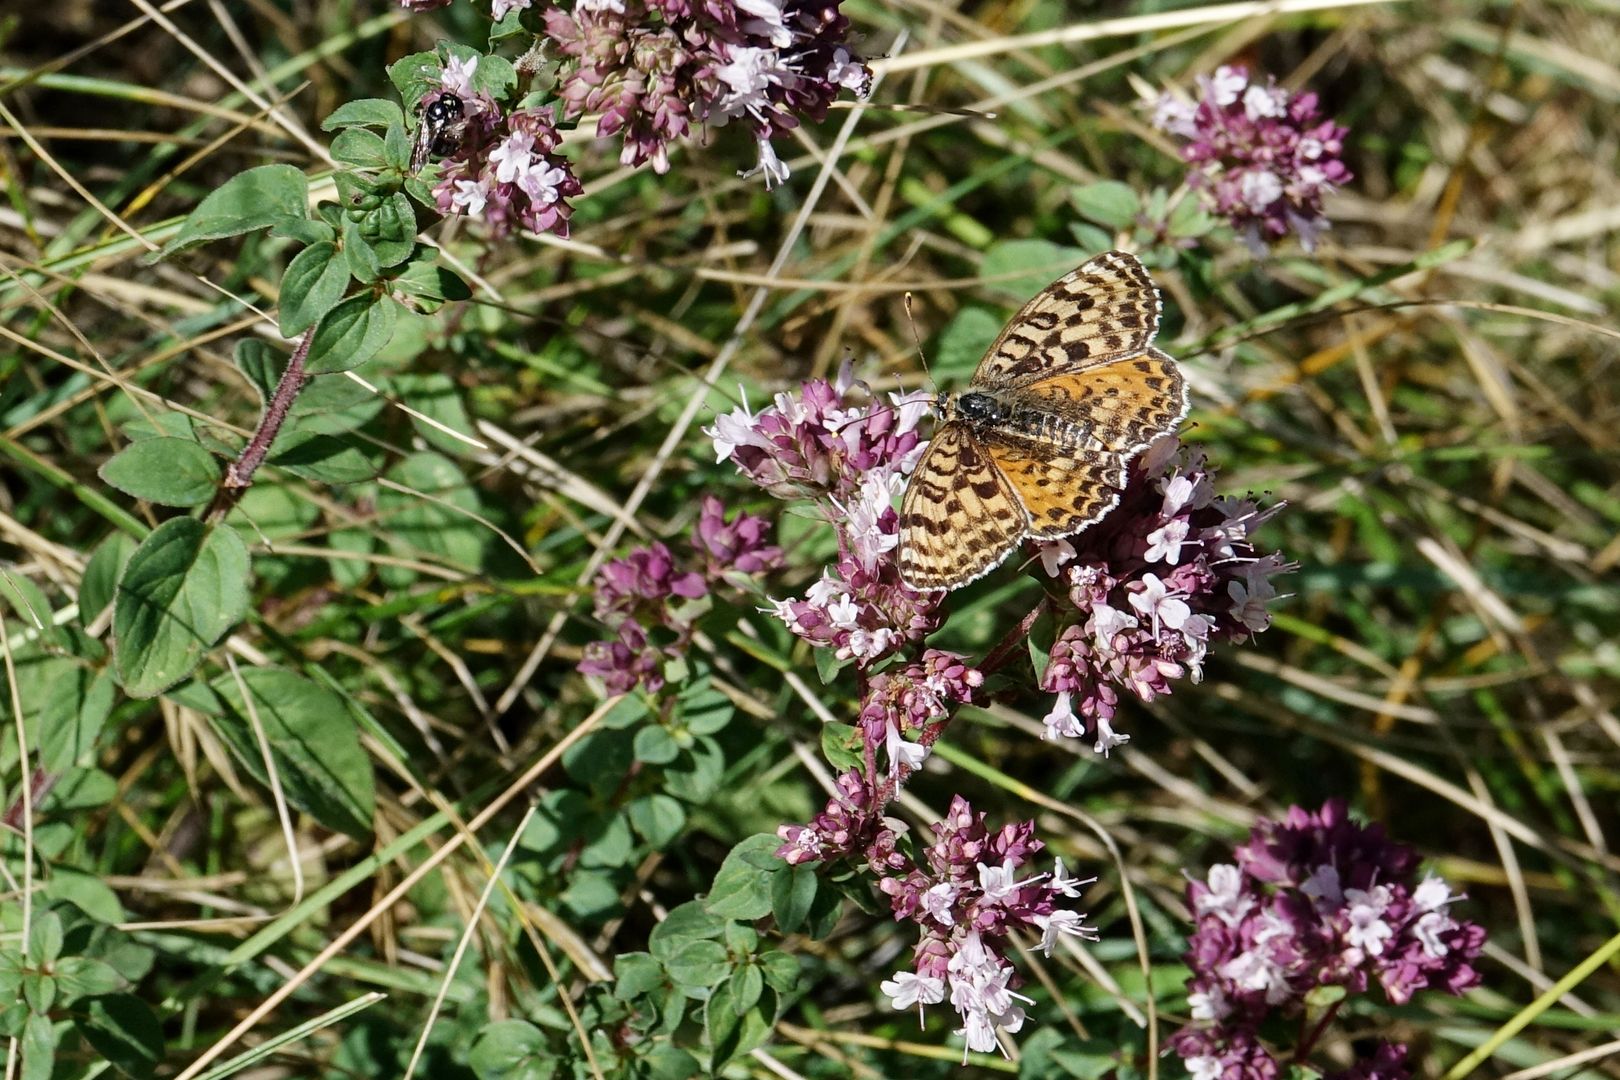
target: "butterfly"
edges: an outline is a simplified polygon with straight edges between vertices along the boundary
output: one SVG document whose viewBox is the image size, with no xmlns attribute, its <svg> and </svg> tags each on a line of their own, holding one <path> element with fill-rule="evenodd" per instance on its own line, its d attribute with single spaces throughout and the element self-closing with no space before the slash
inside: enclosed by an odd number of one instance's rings
<svg viewBox="0 0 1620 1080">
<path fill-rule="evenodd" d="M 899 572 L 905 583 L 917 590 L 955 589 L 996 569 L 1026 536 L 1047 541 L 1077 534 L 1102 518 L 1118 504 L 1130 461 L 1158 437 L 1175 431 L 1189 409 L 1185 381 L 1173 358 L 1153 347 L 1160 311 L 1159 293 L 1141 262 L 1126 252 L 1112 251 L 1094 257 L 1045 288 L 1016 315 L 991 346 L 962 393 L 940 395 L 936 408 L 941 422 L 909 480 L 899 510 Z"/>
</svg>

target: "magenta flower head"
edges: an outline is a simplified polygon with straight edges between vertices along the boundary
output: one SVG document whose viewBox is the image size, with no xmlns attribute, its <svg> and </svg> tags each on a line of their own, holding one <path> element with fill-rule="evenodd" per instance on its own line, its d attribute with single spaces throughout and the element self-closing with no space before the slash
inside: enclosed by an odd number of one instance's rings
<svg viewBox="0 0 1620 1080">
<path fill-rule="evenodd" d="M 843 89 L 864 95 L 870 84 L 870 70 L 844 43 L 849 27 L 834 0 L 580 0 L 570 10 L 551 6 L 545 13 L 546 33 L 564 59 L 559 88 L 566 117 L 599 112 L 598 134 L 622 139 L 621 161 L 629 166 L 650 163 L 659 174 L 669 170 L 669 144 L 702 128 L 746 123 L 758 143 L 760 162 L 750 173 L 762 173 L 768 185 L 786 179 L 788 172 L 771 143 L 806 118 L 820 120 Z"/>
<path fill-rule="evenodd" d="M 1258 1062 L 1273 1060 L 1256 1035 L 1270 1017 L 1300 1015 L 1311 992 L 1325 986 L 1363 994 L 1375 980 L 1391 1004 L 1406 1004 L 1418 990 L 1435 989 L 1457 995 L 1480 982 L 1474 966 L 1485 940 L 1482 927 L 1452 917 L 1448 908 L 1460 899 L 1433 873 L 1418 879 L 1416 852 L 1387 838 L 1379 825 L 1361 825 L 1349 819 L 1343 800 L 1330 800 L 1316 813 L 1293 807 L 1281 821 L 1260 820 L 1247 842 L 1234 851 L 1234 863 L 1214 865 L 1203 878 L 1189 877 L 1188 902 L 1197 922 L 1188 950 L 1191 1023 L 1175 1035 L 1173 1045 L 1195 1077 L 1269 1075 Z M 1405 1075 L 1401 1048 L 1383 1048 L 1360 1070 L 1343 1075 L 1394 1080 Z"/>
<path fill-rule="evenodd" d="M 782 551 L 770 543 L 765 520 L 741 512 L 728 522 L 719 498 L 706 496 L 688 542 L 693 557 L 682 559 L 661 540 L 633 549 L 622 558 L 604 563 L 593 580 L 594 615 L 611 633 L 610 638 L 585 645 L 577 671 L 598 680 L 607 694 L 627 693 L 639 686 L 654 694 L 665 686 L 664 663 L 683 657 L 690 644 L 697 619 L 708 609 L 704 599 L 721 587 L 746 588 L 748 579 L 779 566 Z"/>
<path fill-rule="evenodd" d="M 1365 1054 L 1352 1068 L 1328 1074 L 1324 1080 L 1411 1080 L 1413 1074 L 1407 1062 L 1407 1049 L 1405 1045 L 1379 1041 L 1370 1054 Z"/>
<path fill-rule="evenodd" d="M 1199 98 L 1191 103 L 1167 93 L 1156 103 L 1154 126 L 1186 139 L 1181 153 L 1191 168 L 1189 182 L 1200 189 L 1214 210 L 1229 220 L 1256 255 L 1264 253 L 1265 245 L 1295 232 L 1308 251 L 1328 224 L 1322 209 L 1324 195 L 1354 178 L 1341 158 L 1347 129 L 1321 117 L 1315 93 L 1292 94 L 1269 79 L 1252 82 L 1246 68 L 1222 66 L 1211 77 L 1198 77 Z"/>
<path fill-rule="evenodd" d="M 938 625 L 938 594 L 914 592 L 900 580 L 895 553 L 899 543 L 898 515 L 893 504 L 922 451 L 916 426 L 929 407 L 927 393 L 890 394 L 888 406 L 875 406 L 868 388 L 855 380 L 847 364 L 835 382 L 817 379 L 804 382 L 797 393 L 778 393 L 772 405 L 755 414 L 744 404 L 703 430 L 712 438 L 719 461 L 729 460 L 747 477 L 780 499 L 815 499 L 823 517 L 837 527 L 840 558 L 800 597 L 776 601 L 770 610 L 797 635 L 865 668 L 922 639 Z"/>
<path fill-rule="evenodd" d="M 1208 646 L 1217 641 L 1240 642 L 1269 627 L 1268 605 L 1278 597 L 1271 579 L 1291 568 L 1279 555 L 1259 552 L 1250 534 L 1280 508 L 1260 509 L 1252 500 L 1215 496 L 1215 470 L 1200 453 L 1183 450 L 1176 439 L 1166 437 L 1153 445 L 1135 464 L 1131 481 L 1116 511 L 1078 537 L 1038 544 L 1039 562 L 1045 573 L 1065 586 L 1074 617 L 1053 644 L 1040 686 L 1057 697 L 1045 718 L 1046 738 L 1091 738 L 1097 752 L 1105 753 L 1129 739 L 1113 727 L 1121 693 L 1151 702 L 1185 677 L 1199 682 Z"/>
<path fill-rule="evenodd" d="M 439 212 L 484 220 L 496 238 L 503 237 L 518 229 L 566 236 L 572 209 L 565 200 L 583 191 L 568 162 L 555 153 L 561 141 L 550 108 L 524 109 L 505 114 L 493 98 L 472 89 L 478 56 L 453 58 L 444 65 L 439 88 L 421 99 L 425 109 L 444 96 L 458 99 L 464 121 L 452 152 L 445 158 L 432 192 Z"/>
<path fill-rule="evenodd" d="M 707 574 L 714 579 L 731 573 L 754 575 L 778 568 L 782 562 L 782 549 L 769 543 L 770 524 L 763 518 L 742 513 L 729 523 L 725 520 L 723 503 L 714 495 L 706 495 L 702 500 L 699 519 L 693 530 L 692 544 L 697 556 L 705 562 Z"/>
</svg>

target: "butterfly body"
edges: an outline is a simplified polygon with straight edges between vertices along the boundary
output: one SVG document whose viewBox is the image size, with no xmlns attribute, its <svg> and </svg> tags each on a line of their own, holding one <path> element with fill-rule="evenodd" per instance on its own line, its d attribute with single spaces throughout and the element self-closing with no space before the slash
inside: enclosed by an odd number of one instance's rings
<svg viewBox="0 0 1620 1080">
<path fill-rule="evenodd" d="M 1017 315 L 989 349 L 964 392 L 942 395 L 937 404 L 940 423 L 909 484 L 900 507 L 900 573 L 908 584 L 917 589 L 954 589 L 992 571 L 1024 538 L 1055 539 L 1079 533 L 1116 506 L 1130 460 L 1157 437 L 1174 431 L 1188 408 L 1184 381 L 1172 358 L 1152 347 L 1159 311 L 1158 293 L 1139 261 L 1124 252 L 1110 252 L 1094 258 L 1042 291 Z"/>
</svg>

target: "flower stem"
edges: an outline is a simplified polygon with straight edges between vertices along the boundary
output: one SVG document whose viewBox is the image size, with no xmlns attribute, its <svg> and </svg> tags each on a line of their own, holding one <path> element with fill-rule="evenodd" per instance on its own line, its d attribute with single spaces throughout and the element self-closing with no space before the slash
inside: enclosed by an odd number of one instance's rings
<svg viewBox="0 0 1620 1080">
<path fill-rule="evenodd" d="M 1040 602 L 1020 620 L 986 656 L 985 660 L 979 665 L 979 670 L 987 674 L 994 672 L 1004 665 L 1026 640 L 1035 623 L 1047 610 L 1051 598 L 1044 595 Z"/>
<path fill-rule="evenodd" d="M 304 367 L 313 339 L 314 327 L 310 327 L 301 338 L 276 386 L 253 435 L 235 462 L 230 464 L 204 515 L 204 521 L 217 522 L 233 509 L 252 482 L 257 469 L 262 465 L 292 406 L 308 379 Z"/>
<path fill-rule="evenodd" d="M 1303 1064 L 1311 1051 L 1314 1047 L 1336 1015 L 1345 1000 L 1341 999 L 1329 1006 L 1308 1036 L 1301 1040 L 1296 1048 L 1293 1058 L 1294 1064 Z"/>
</svg>

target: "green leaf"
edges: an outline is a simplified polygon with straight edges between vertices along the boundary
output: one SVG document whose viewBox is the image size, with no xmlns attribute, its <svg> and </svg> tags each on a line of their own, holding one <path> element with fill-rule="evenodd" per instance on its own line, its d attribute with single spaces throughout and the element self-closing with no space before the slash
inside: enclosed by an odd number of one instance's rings
<svg viewBox="0 0 1620 1080">
<path fill-rule="evenodd" d="M 635 856 L 634 841 L 626 818 L 620 814 L 610 812 L 596 821 L 596 826 L 590 833 L 588 842 L 580 849 L 578 865 L 589 868 L 616 868 L 629 864 Z"/>
<path fill-rule="evenodd" d="M 738 1009 L 734 980 L 729 980 L 712 994 L 704 1009 L 705 1039 L 712 1051 L 711 1067 L 717 1072 L 725 1064 L 762 1045 L 770 1033 L 775 1018 L 776 1000 L 774 992 L 767 990 L 762 992 L 757 1006 L 749 1009 Z"/>
<path fill-rule="evenodd" d="M 71 904 L 96 921 L 110 925 L 122 922 L 128 917 L 115 892 L 94 874 L 58 865 L 49 882 L 42 891 L 42 896 L 49 901 Z"/>
<path fill-rule="evenodd" d="M 189 675 L 210 647 L 247 612 L 250 565 L 246 548 L 233 528 L 209 527 L 192 518 L 176 518 L 163 524 L 146 538 L 131 557 L 118 584 L 113 623 L 116 668 L 125 691 L 135 698 L 151 698 Z"/>
<path fill-rule="evenodd" d="M 773 877 L 789 867 L 773 853 L 782 843 L 774 834 L 762 833 L 748 838 L 738 844 L 729 852 L 716 875 L 704 905 L 711 915 L 726 919 L 749 920 L 761 918 L 771 913 L 773 905 Z"/>
<path fill-rule="evenodd" d="M 127 494 L 159 505 L 181 507 L 201 505 L 211 499 L 220 479 L 220 464 L 210 453 L 194 441 L 175 437 L 159 437 L 132 443 L 102 465 L 98 473 L 104 481 Z"/>
<path fill-rule="evenodd" d="M 818 876 L 812 867 L 801 865 L 773 874 L 771 881 L 772 893 L 772 911 L 781 933 L 794 933 L 800 929 L 812 908 L 819 884 Z"/>
<path fill-rule="evenodd" d="M 1008 240 L 996 244 L 985 253 L 980 269 L 987 289 L 1021 303 L 1027 300 L 1085 260 L 1087 253 L 1079 249 L 1060 245 L 1044 240 Z"/>
<path fill-rule="evenodd" d="M 762 995 L 765 986 L 762 970 L 758 965 L 749 964 L 737 970 L 731 981 L 735 1008 L 739 1017 L 756 1006 Z"/>
<path fill-rule="evenodd" d="M 393 394 L 425 417 L 454 431 L 469 432 L 473 425 L 463 401 L 461 389 L 447 374 L 441 372 L 400 373 L 388 379 L 386 385 Z M 413 417 L 412 423 L 418 435 L 430 446 L 452 455 L 465 453 L 465 444 L 428 423 Z"/>
<path fill-rule="evenodd" d="M 662 922 L 650 932 L 648 942 L 651 954 L 666 964 L 676 951 L 691 941 L 719 938 L 725 931 L 725 922 L 708 913 L 700 902 L 692 901 L 680 905 L 670 911 Z"/>
<path fill-rule="evenodd" d="M 151 1076 L 164 1057 L 164 1044 L 159 1020 L 148 1005 L 136 995 L 120 993 L 105 996 L 91 1000 L 84 1015 L 76 1021 L 77 1029 L 87 1042 L 125 1076 L 142 1080 Z"/>
<path fill-rule="evenodd" d="M 116 695 L 115 683 L 109 671 L 76 666 L 62 676 L 52 679 L 45 692 L 43 706 L 39 714 L 37 741 L 40 767 L 51 773 L 60 775 L 81 763 L 91 761 L 100 749 L 99 737 L 113 706 Z"/>
<path fill-rule="evenodd" d="M 97 767 L 67 769 L 47 796 L 42 800 L 41 808 L 48 813 L 61 815 L 68 811 L 100 808 L 110 803 L 118 796 L 118 782 L 109 774 Z"/>
<path fill-rule="evenodd" d="M 677 838 L 685 826 L 687 819 L 685 809 L 679 801 L 663 793 L 655 793 L 635 800 L 628 806 L 628 814 L 631 825 L 653 849 L 663 849 Z"/>
<path fill-rule="evenodd" d="M 664 986 L 665 978 L 662 967 L 651 954 L 643 952 L 619 953 L 614 959 L 613 967 L 615 980 L 613 996 L 622 1001 L 632 1001 Z"/>
<path fill-rule="evenodd" d="M 435 251 L 418 244 L 410 257 L 397 274 L 388 279 L 397 299 L 423 314 L 432 314 L 449 301 L 463 301 L 471 298 L 471 289 L 461 277 L 439 264 Z"/>
<path fill-rule="evenodd" d="M 389 124 L 384 132 L 385 148 L 385 155 L 389 169 L 400 174 L 405 174 L 409 169 L 413 148 L 413 140 L 407 132 L 402 118 L 397 122 Z"/>
<path fill-rule="evenodd" d="M 321 128 L 327 132 L 349 127 L 370 127 L 385 128 L 394 123 L 403 123 L 403 112 L 397 104 L 387 99 L 368 98 L 350 101 L 341 105 L 322 121 Z"/>
<path fill-rule="evenodd" d="M 719 788 L 725 777 L 728 762 L 725 752 L 711 736 L 695 737 L 681 760 L 666 767 L 664 777 L 664 788 L 667 793 L 694 805 L 706 803 Z"/>
<path fill-rule="evenodd" d="M 54 1070 L 57 1041 L 53 1025 L 49 1018 L 31 1011 L 27 1018 L 21 1039 L 22 1053 L 22 1065 L 19 1075 L 22 1080 L 50 1080 Z"/>
<path fill-rule="evenodd" d="M 92 623 L 114 599 L 117 581 L 138 545 L 137 541 L 126 532 L 116 531 L 109 535 L 92 553 L 81 578 L 79 596 L 80 621 L 84 626 Z"/>
<path fill-rule="evenodd" d="M 1135 190 L 1125 183 L 1117 181 L 1102 181 L 1074 189 L 1071 193 L 1071 200 L 1077 211 L 1086 218 L 1110 229 L 1121 230 L 1133 227 L 1142 209 L 1142 203 Z"/>
<path fill-rule="evenodd" d="M 834 768 L 841 772 L 854 768 L 862 764 L 861 740 L 857 729 L 851 725 L 838 722 L 824 724 L 821 729 L 821 747 L 823 755 Z"/>
<path fill-rule="evenodd" d="M 679 699 L 679 716 L 681 725 L 686 731 L 696 735 L 713 735 L 724 729 L 735 715 L 735 705 L 723 693 L 710 687 L 705 680 L 684 687 Z"/>
<path fill-rule="evenodd" d="M 360 744 L 357 725 L 340 696 L 295 673 L 275 668 L 251 668 L 239 672 L 276 768 L 282 791 L 291 805 L 310 814 L 326 827 L 361 839 L 370 835 L 376 805 L 372 765 Z M 246 770 L 267 785 L 269 781 L 260 744 L 238 681 L 230 672 L 213 679 L 211 687 L 225 705 L 225 712 L 214 718 L 215 726 Z"/>
<path fill-rule="evenodd" d="M 148 264 L 211 240 L 228 237 L 307 218 L 308 182 L 301 170 L 289 164 L 272 164 L 249 169 L 236 175 L 208 195 L 185 219 L 178 234 L 157 253 L 146 257 Z"/>
<path fill-rule="evenodd" d="M 309 245 L 291 260 L 282 278 L 278 314 L 278 327 L 284 336 L 293 337 L 312 325 L 340 302 L 349 281 L 348 264 L 339 257 L 336 245 L 329 241 Z"/>
<path fill-rule="evenodd" d="M 541 1080 L 555 1074 L 556 1062 L 547 1051 L 547 1039 L 540 1029 L 523 1020 L 503 1020 L 487 1024 L 479 1034 L 467 1062 L 480 1080 Z"/>
<path fill-rule="evenodd" d="M 28 955 L 30 966 L 41 967 L 53 964 L 61 954 L 64 937 L 61 919 L 54 911 L 44 911 L 36 914 L 30 928 Z"/>
<path fill-rule="evenodd" d="M 347 127 L 335 136 L 331 144 L 331 153 L 335 160 L 358 169 L 380 171 L 387 167 L 386 145 L 382 136 L 361 127 Z"/>
<path fill-rule="evenodd" d="M 350 297 L 325 314 L 318 322 L 305 366 L 306 374 L 317 375 L 354 369 L 367 362 L 389 342 L 394 330 L 396 309 L 393 301 L 368 293 Z"/>
<path fill-rule="evenodd" d="M 727 949 L 719 942 L 707 940 L 689 941 L 679 948 L 664 964 L 669 977 L 679 986 L 691 988 L 707 988 L 713 986 L 726 976 L 731 964 Z"/>
<path fill-rule="evenodd" d="M 785 994 L 791 992 L 797 984 L 800 972 L 800 963 L 794 956 L 779 950 L 772 950 L 762 954 L 758 959 L 766 982 L 779 992 Z"/>
<path fill-rule="evenodd" d="M 317 219 L 300 219 L 279 222 L 269 230 L 271 236 L 293 240 L 304 246 L 325 242 L 334 241 L 337 235 L 336 230 L 324 221 Z"/>
<path fill-rule="evenodd" d="M 126 985 L 123 977 L 109 965 L 97 959 L 81 956 L 64 957 L 56 964 L 54 972 L 66 1002 L 71 1002 L 79 998 L 107 994 L 121 989 Z"/>
<path fill-rule="evenodd" d="M 354 220 L 345 220 L 343 227 L 343 253 L 349 274 L 364 285 L 372 285 L 380 278 L 382 267 L 377 252 L 362 233 L 360 223 Z"/>
<path fill-rule="evenodd" d="M 1206 211 L 1200 200 L 1195 196 L 1190 195 L 1180 200 L 1170 212 L 1167 225 L 1170 236 L 1178 238 L 1199 238 L 1211 232 L 1218 224 L 1218 220 Z"/>
<path fill-rule="evenodd" d="M 437 52 L 425 51 L 406 55 L 387 67 L 388 76 L 407 106 L 415 107 L 428 90 L 441 85 L 442 61 Z"/>
<path fill-rule="evenodd" d="M 970 377 L 981 359 L 999 334 L 1005 321 L 1002 317 L 982 307 L 970 306 L 959 311 L 940 333 L 932 368 L 934 377 L 942 383 L 962 381 Z"/>
<path fill-rule="evenodd" d="M 817 648 L 813 650 L 818 677 L 823 685 L 829 684 L 836 680 L 838 674 L 847 662 L 838 659 L 833 648 Z"/>
<path fill-rule="evenodd" d="M 646 1080 L 686 1080 L 703 1074 L 703 1070 L 695 1057 L 683 1049 L 668 1043 L 656 1043 L 642 1056 L 642 1066 L 645 1070 Z"/>
<path fill-rule="evenodd" d="M 360 440 L 346 435 L 330 435 L 309 431 L 294 431 L 285 438 L 277 440 L 277 448 L 269 460 L 271 464 L 289 471 L 305 479 L 320 483 L 342 485 L 358 483 L 375 478 L 380 473 L 380 465 L 367 458 Z"/>
<path fill-rule="evenodd" d="M 478 511 L 478 499 L 458 465 L 443 455 L 428 452 L 410 455 L 389 470 L 386 477 L 408 490 L 383 489 L 377 496 L 378 516 L 389 523 L 389 544 L 398 554 L 415 558 L 426 556 L 464 570 L 475 571 L 481 566 L 488 528 L 467 515 Z"/>
<path fill-rule="evenodd" d="M 415 214 L 408 196 L 400 192 L 395 192 L 374 209 L 366 213 L 358 225 L 361 234 L 372 247 L 379 267 L 384 268 L 395 266 L 409 257 L 418 244 Z"/>
<path fill-rule="evenodd" d="M 636 731 L 633 743 L 636 760 L 649 764 L 660 765 L 674 761 L 680 753 L 680 749 L 666 728 L 658 724 L 650 724 Z"/>
</svg>

